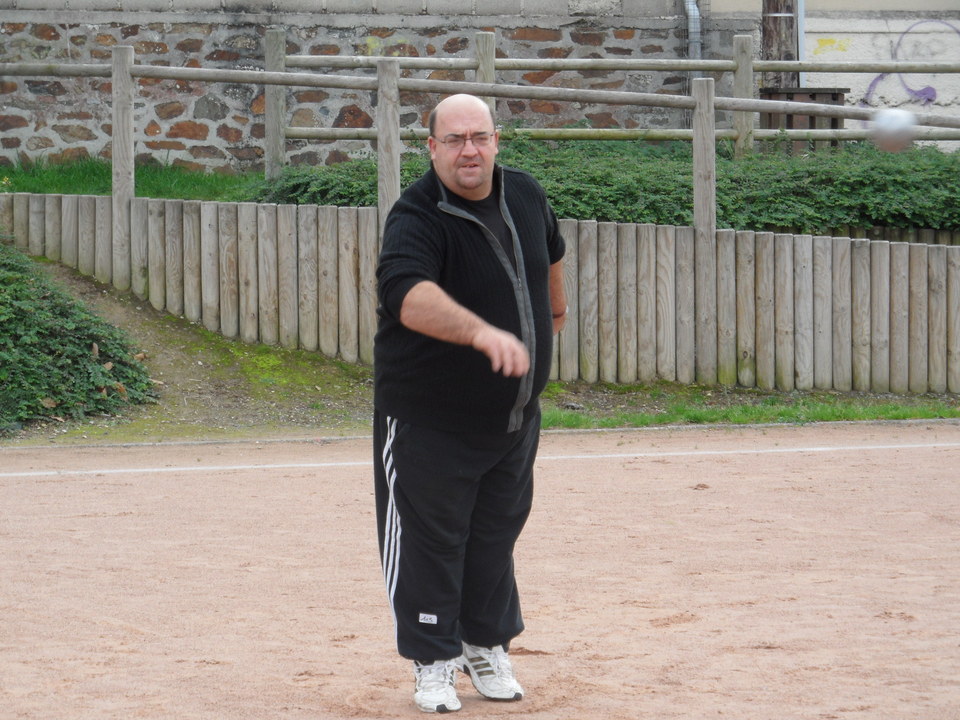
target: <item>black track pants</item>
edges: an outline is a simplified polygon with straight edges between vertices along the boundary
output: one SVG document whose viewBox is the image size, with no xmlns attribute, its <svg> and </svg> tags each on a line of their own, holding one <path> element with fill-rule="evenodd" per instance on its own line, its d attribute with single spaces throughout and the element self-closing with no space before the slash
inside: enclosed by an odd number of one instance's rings
<svg viewBox="0 0 960 720">
<path fill-rule="evenodd" d="M 486 647 L 505 645 L 523 630 L 518 592 L 514 578 L 513 549 L 531 509 L 533 486 L 533 466 L 539 442 L 540 413 L 517 432 L 500 434 L 449 433 L 417 427 L 375 412 L 374 425 L 375 486 L 380 550 L 388 595 L 395 621 L 398 650 L 403 657 L 427 662 L 460 656 L 461 640 Z"/>
</svg>

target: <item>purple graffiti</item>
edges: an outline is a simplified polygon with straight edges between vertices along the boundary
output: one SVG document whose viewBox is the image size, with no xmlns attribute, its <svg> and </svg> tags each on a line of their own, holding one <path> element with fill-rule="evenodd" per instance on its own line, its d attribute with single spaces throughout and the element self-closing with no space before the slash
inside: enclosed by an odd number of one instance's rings
<svg viewBox="0 0 960 720">
<path fill-rule="evenodd" d="M 915 89 L 909 86 L 904 79 L 902 73 L 896 73 L 899 82 L 911 99 L 920 103 L 925 106 L 934 102 L 938 96 L 935 88 L 929 85 L 919 89 Z M 891 56 L 894 61 L 899 60 L 902 46 L 906 36 L 920 26 L 927 24 L 933 24 L 945 26 L 960 36 L 960 29 L 948 22 L 939 20 L 923 20 L 915 23 L 900 35 L 891 52 Z M 873 96 L 880 83 L 890 75 L 890 73 L 883 73 L 878 75 L 871 81 L 861 102 L 861 106 L 869 106 L 873 104 Z"/>
</svg>

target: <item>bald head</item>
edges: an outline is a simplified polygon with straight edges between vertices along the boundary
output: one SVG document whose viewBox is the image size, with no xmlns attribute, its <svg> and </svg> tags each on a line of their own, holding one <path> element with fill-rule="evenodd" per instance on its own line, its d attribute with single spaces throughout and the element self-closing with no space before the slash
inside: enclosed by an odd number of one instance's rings
<svg viewBox="0 0 960 720">
<path fill-rule="evenodd" d="M 492 191 L 496 156 L 498 152 L 498 135 L 493 120 L 493 115 L 488 105 L 476 96 L 457 94 L 449 97 L 440 102 L 431 114 L 429 120 L 430 135 L 428 143 L 433 167 L 441 181 L 448 189 L 468 200 L 481 200 L 489 196 Z"/>
<path fill-rule="evenodd" d="M 428 127 L 431 135 L 435 134 L 437 124 L 441 116 L 449 112 L 458 113 L 468 110 L 474 110 L 481 109 L 485 110 L 490 120 L 491 127 L 495 126 L 495 120 L 492 109 L 486 102 L 475 96 L 467 94 L 456 94 L 446 98 L 436 105 L 428 117 Z"/>
</svg>

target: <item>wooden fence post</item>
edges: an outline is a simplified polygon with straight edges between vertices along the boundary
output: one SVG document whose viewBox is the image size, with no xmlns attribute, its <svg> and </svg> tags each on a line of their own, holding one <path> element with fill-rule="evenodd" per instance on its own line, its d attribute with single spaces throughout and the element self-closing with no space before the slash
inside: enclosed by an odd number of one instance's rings
<svg viewBox="0 0 960 720">
<path fill-rule="evenodd" d="M 829 390 L 833 388 L 832 311 L 832 239 L 827 236 L 815 236 L 813 240 L 813 341 L 814 387 L 820 390 Z"/>
<path fill-rule="evenodd" d="M 202 317 L 201 258 L 201 201 L 191 200 L 184 203 L 182 218 L 183 227 L 184 317 L 192 322 L 199 322 Z"/>
<path fill-rule="evenodd" d="M 279 345 L 279 300 L 278 277 L 278 233 L 277 205 L 269 204 L 257 204 L 257 274 L 259 335 L 261 343 L 269 345 Z"/>
<path fill-rule="evenodd" d="M 713 78 L 695 78 L 693 82 L 693 96 L 696 101 L 693 118 L 693 159 L 695 254 L 694 266 L 695 278 L 695 373 L 697 382 L 704 384 L 717 384 L 716 243 L 716 174 L 714 84 Z"/>
<path fill-rule="evenodd" d="M 756 330 L 757 324 L 756 301 L 756 287 L 755 240 L 753 231 L 736 231 L 736 238 L 736 361 L 736 381 L 744 387 L 754 387 L 756 383 Z"/>
<path fill-rule="evenodd" d="M 579 343 L 579 359 L 580 377 L 587 382 L 596 382 L 599 378 L 599 340 L 598 225 L 596 220 L 584 220 L 577 223 L 578 240 L 577 255 L 580 277 L 578 295 L 580 314 Z"/>
<path fill-rule="evenodd" d="M 95 238 L 94 242 L 95 254 L 94 277 L 103 284 L 110 284 L 112 277 L 112 256 L 113 252 L 112 239 L 113 216 L 112 211 L 113 202 L 111 196 L 97 196 L 95 200 Z"/>
<path fill-rule="evenodd" d="M 200 205 L 200 278 L 202 324 L 212 332 L 218 332 L 220 328 L 220 279 L 218 214 L 217 203 L 205 201 Z"/>
<path fill-rule="evenodd" d="M 0 243 L 10 245 L 12 245 L 14 240 L 14 221 L 13 217 L 14 196 L 9 193 L 0 193 Z"/>
<path fill-rule="evenodd" d="M 890 245 L 888 241 L 872 240 L 870 246 L 871 279 L 870 283 L 871 299 L 871 328 L 870 332 L 871 352 L 871 390 L 875 392 L 888 392 L 890 379 Z"/>
<path fill-rule="evenodd" d="M 755 361 L 756 387 L 765 390 L 772 390 L 775 386 L 775 255 L 774 234 L 770 232 L 757 232 L 755 236 L 755 302 L 756 318 L 755 341 Z"/>
<path fill-rule="evenodd" d="M 238 240 L 238 254 L 237 258 L 239 285 L 239 328 L 241 340 L 248 343 L 256 343 L 259 339 L 259 303 L 257 217 L 257 205 L 251 202 L 238 203 L 237 214 Z"/>
<path fill-rule="evenodd" d="M 298 326 L 300 347 L 309 351 L 315 351 L 319 345 L 318 334 L 319 330 L 318 241 L 318 231 L 317 226 L 318 208 L 314 205 L 299 205 L 297 209 L 298 293 L 298 301 L 299 315 Z M 241 291 L 243 286 L 241 277 Z"/>
<path fill-rule="evenodd" d="M 795 386 L 797 390 L 811 390 L 814 384 L 814 315 L 813 240 L 811 235 L 799 235 L 794 237 L 794 308 L 795 320 L 794 324 Z"/>
<path fill-rule="evenodd" d="M 890 242 L 890 327 L 889 390 L 895 393 L 907 393 L 909 385 L 909 245 L 901 242 Z"/>
<path fill-rule="evenodd" d="M 277 235 L 277 275 L 279 342 L 282 347 L 292 349 L 298 347 L 299 339 L 298 279 L 297 264 L 298 253 L 297 232 L 297 206 L 292 204 L 282 204 L 277 207 L 276 219 Z"/>
<path fill-rule="evenodd" d="M 871 264 L 869 240 L 857 239 L 851 241 L 851 301 L 852 381 L 853 389 L 859 391 L 867 391 L 871 389 L 871 324 L 870 320 L 871 302 Z"/>
<path fill-rule="evenodd" d="M 734 39 L 734 59 L 737 65 L 734 75 L 734 97 L 752 99 L 754 85 L 752 37 L 748 35 L 736 35 Z M 735 157 L 740 158 L 753 151 L 754 112 L 736 111 L 733 115 L 734 128 L 737 132 L 737 137 L 735 143 Z"/>
<path fill-rule="evenodd" d="M 791 391 L 795 389 L 795 306 L 794 283 L 794 236 L 789 234 L 776 234 L 774 242 L 774 288 L 775 384 L 779 391 Z"/>
<path fill-rule="evenodd" d="M 928 306 L 928 386 L 930 392 L 943 393 L 947 388 L 947 259 L 945 246 L 929 246 L 928 251 L 928 291 L 929 295 Z"/>
<path fill-rule="evenodd" d="M 228 338 L 238 338 L 240 325 L 240 303 L 238 257 L 238 206 L 234 203 L 218 203 L 218 247 L 220 310 L 220 334 Z"/>
<path fill-rule="evenodd" d="M 475 34 L 475 52 L 478 65 L 475 74 L 475 81 L 479 83 L 492 84 L 496 83 L 495 70 L 495 33 L 487 31 L 480 31 Z M 495 119 L 496 115 L 496 99 L 491 97 L 482 98 L 488 104 Z"/>
<path fill-rule="evenodd" d="M 617 230 L 617 376 L 620 383 L 634 383 L 637 379 L 637 241 L 637 226 L 631 223 L 620 223 Z"/>
<path fill-rule="evenodd" d="M 149 198 L 134 198 L 131 202 L 130 224 L 131 232 L 130 262 L 131 272 L 131 284 L 130 289 L 137 298 L 147 299 L 149 279 L 148 275 L 149 269 L 148 251 L 149 229 Z M 82 200 L 79 209 L 78 223 L 79 263 L 82 256 L 82 248 L 83 204 Z M 187 318 L 193 320 L 199 318 L 199 313 L 196 318 Z"/>
<path fill-rule="evenodd" d="M 400 62 L 398 58 L 380 58 L 377 62 L 377 71 L 378 85 L 376 118 L 378 169 L 378 189 L 379 237 L 382 238 L 387 215 L 400 194 L 400 156 L 401 150 L 399 108 L 400 103 L 398 83 Z"/>
<path fill-rule="evenodd" d="M 28 207 L 29 216 L 27 229 L 29 254 L 36 257 L 45 257 L 45 197 L 41 194 L 31 194 L 29 198 Z"/>
<path fill-rule="evenodd" d="M 949 392 L 956 393 L 960 392 L 960 246 L 952 246 L 947 248 L 947 377 L 947 388 Z"/>
<path fill-rule="evenodd" d="M 184 314 L 184 285 L 183 262 L 184 253 L 183 222 L 183 210 L 184 200 L 167 200 L 165 204 L 166 260 L 166 302 L 167 312 L 179 316 Z"/>
<path fill-rule="evenodd" d="M 45 195 L 44 200 L 44 227 L 45 257 L 49 260 L 60 262 L 62 254 L 61 221 L 61 195 Z"/>
<path fill-rule="evenodd" d="M 637 378 L 639 382 L 647 384 L 655 381 L 657 376 L 656 357 L 657 344 L 656 339 L 657 318 L 656 313 L 656 225 L 649 223 L 638 225 L 637 251 Z"/>
<path fill-rule="evenodd" d="M 28 251 L 29 245 L 29 203 L 30 193 L 19 192 L 14 194 L 13 200 L 12 221 L 12 226 L 13 242 L 16 249 L 23 251 Z"/>
<path fill-rule="evenodd" d="M 690 227 L 679 227 L 676 231 L 675 259 L 676 263 L 675 277 L 676 285 L 675 307 L 676 315 L 676 365 L 677 381 L 684 384 L 692 384 L 696 379 L 697 353 L 696 334 L 695 261 L 696 254 L 695 229 Z"/>
<path fill-rule="evenodd" d="M 667 381 L 675 381 L 677 377 L 677 345 L 676 296 L 677 292 L 676 281 L 676 226 L 658 226 L 656 237 L 656 293 L 657 373 L 660 378 Z"/>
<path fill-rule="evenodd" d="M 832 344 L 833 352 L 833 384 L 835 390 L 848 391 L 852 389 L 852 333 L 851 310 L 852 281 L 851 258 L 851 240 L 847 238 L 833 238 L 832 272 L 833 332 Z"/>
<path fill-rule="evenodd" d="M 148 272 L 147 295 L 152 306 L 157 310 L 162 311 L 166 306 L 166 236 L 164 200 L 156 199 L 149 199 L 148 205 L 147 267 Z"/>
<path fill-rule="evenodd" d="M 69 195 L 61 197 L 61 261 L 65 265 L 74 269 L 77 265 L 77 245 L 79 196 L 75 195 Z"/>
<path fill-rule="evenodd" d="M 615 383 L 617 379 L 617 224 L 612 222 L 599 222 L 597 226 L 598 234 L 597 250 L 598 266 L 598 313 L 599 323 L 598 327 L 599 349 L 599 379 L 603 382 Z"/>
<path fill-rule="evenodd" d="M 910 244 L 909 249 L 909 314 L 908 325 L 909 347 L 908 353 L 909 361 L 909 391 L 913 393 L 923 393 L 928 391 L 928 323 L 927 318 L 929 302 L 928 277 L 928 249 L 926 245 Z"/>
<path fill-rule="evenodd" d="M 264 90 L 265 104 L 264 150 L 265 158 L 265 175 L 267 179 L 275 179 L 281 174 L 285 161 L 285 152 L 286 140 L 285 135 L 286 113 L 286 87 L 278 85 L 267 85 Z M 277 28 L 270 28 L 266 30 L 264 41 L 265 57 L 265 70 L 269 72 L 285 72 L 286 50 L 285 30 Z"/>
<path fill-rule="evenodd" d="M 129 289 L 131 285 L 130 245 L 131 239 L 131 205 L 135 192 L 135 175 L 134 102 L 135 84 L 131 72 L 134 62 L 134 48 L 130 46 L 116 46 L 112 54 L 112 197 L 112 248 L 113 286 L 122 291 Z"/>
<path fill-rule="evenodd" d="M 556 341 L 559 347 L 558 360 L 558 376 L 560 380 L 568 382 L 577 380 L 581 376 L 580 357 L 580 284 L 581 268 L 578 261 L 579 251 L 578 221 L 570 219 L 559 220 L 559 228 L 567 247 L 564 264 L 565 287 L 569 310 L 565 325 Z"/>
</svg>

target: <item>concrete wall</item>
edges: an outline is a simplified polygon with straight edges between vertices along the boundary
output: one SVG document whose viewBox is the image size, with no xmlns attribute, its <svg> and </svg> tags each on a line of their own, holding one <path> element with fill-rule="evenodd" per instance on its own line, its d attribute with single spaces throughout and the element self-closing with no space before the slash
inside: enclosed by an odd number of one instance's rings
<svg viewBox="0 0 960 720">
<path fill-rule="evenodd" d="M 899 13 L 877 17 L 861 17 L 844 14 L 808 15 L 806 22 L 805 49 L 809 61 L 903 61 L 960 62 L 960 8 L 951 13 L 913 14 Z M 901 107 L 912 110 L 948 114 L 960 114 L 960 73 L 918 74 L 882 74 L 878 73 L 838 74 L 807 74 L 808 86 L 849 88 L 846 98 L 847 104 L 874 107 Z M 937 144 L 944 150 L 960 149 L 960 141 L 944 141 Z"/>
</svg>

